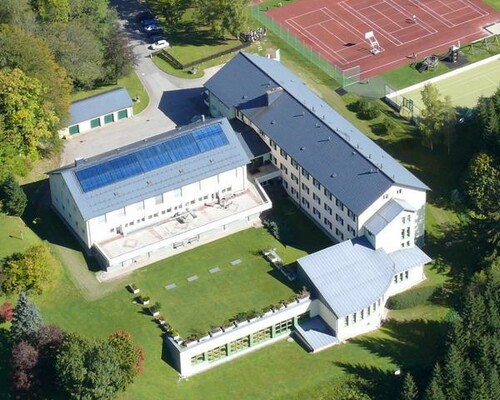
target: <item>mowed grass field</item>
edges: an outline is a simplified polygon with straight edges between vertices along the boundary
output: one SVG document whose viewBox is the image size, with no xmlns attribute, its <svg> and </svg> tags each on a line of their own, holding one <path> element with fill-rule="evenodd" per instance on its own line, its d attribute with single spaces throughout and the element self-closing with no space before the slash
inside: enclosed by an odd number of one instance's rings
<svg viewBox="0 0 500 400">
<path fill-rule="evenodd" d="M 461 108 L 473 108 L 481 96 L 489 97 L 496 91 L 500 84 L 500 58 L 491 62 L 432 83 L 438 90 L 442 97 L 449 96 L 454 107 Z M 423 87 L 402 94 L 405 98 L 412 99 L 418 111 L 424 109 L 421 94 Z"/>
</svg>

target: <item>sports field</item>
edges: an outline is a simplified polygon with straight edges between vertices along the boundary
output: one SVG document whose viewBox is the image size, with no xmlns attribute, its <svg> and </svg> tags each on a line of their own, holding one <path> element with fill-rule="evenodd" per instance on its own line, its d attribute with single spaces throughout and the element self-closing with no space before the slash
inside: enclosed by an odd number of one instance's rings
<svg viewBox="0 0 500 400">
<path fill-rule="evenodd" d="M 462 107 L 471 108 L 475 106 L 479 97 L 484 96 L 491 96 L 500 85 L 500 58 L 496 60 L 472 69 L 469 69 L 458 74 L 436 81 L 432 83 L 438 90 L 442 97 L 446 96 L 450 96 L 453 107 Z M 405 97 L 412 100 L 414 104 L 414 116 L 418 115 L 423 106 L 421 95 L 423 89 L 423 85 L 407 92 L 401 90 L 397 99 L 392 99 L 400 105 L 402 101 L 401 96 Z"/>
<path fill-rule="evenodd" d="M 267 15 L 292 35 L 296 36 L 304 45 L 311 48 L 325 59 L 343 70 L 359 69 L 362 78 L 368 78 L 423 57 L 445 51 L 452 45 L 469 43 L 489 35 L 483 27 L 496 23 L 500 18 L 500 13 L 478 0 L 301 0 L 268 10 Z"/>
</svg>

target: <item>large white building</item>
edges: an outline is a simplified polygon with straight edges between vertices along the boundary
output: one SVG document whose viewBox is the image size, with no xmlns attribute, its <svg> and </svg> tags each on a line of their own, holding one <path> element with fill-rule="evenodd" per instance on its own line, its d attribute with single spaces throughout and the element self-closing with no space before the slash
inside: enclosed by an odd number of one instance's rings
<svg viewBox="0 0 500 400">
<path fill-rule="evenodd" d="M 167 335 L 165 341 L 175 368 L 184 376 L 190 376 L 292 334 L 313 353 L 380 326 L 386 314 L 385 303 L 390 296 L 410 288 L 425 279 L 423 267 L 430 259 L 416 244 L 423 243 L 426 192 L 429 188 L 307 88 L 303 82 L 277 61 L 240 52 L 206 83 L 210 112 L 215 119 L 186 127 L 86 160 L 50 172 L 50 184 L 53 207 L 88 251 L 92 251 L 106 270 L 115 272 L 132 265 L 143 265 L 175 253 L 180 248 L 252 226 L 263 211 L 271 209 L 271 202 L 262 187 L 271 181 L 281 184 L 291 200 L 337 244 L 298 260 L 298 278 L 310 289 L 310 296 L 249 321 L 245 321 L 197 341 L 188 343 Z"/>
<path fill-rule="evenodd" d="M 124 267 L 144 265 L 173 254 L 186 246 L 221 236 L 252 225 L 259 217 L 261 212 L 271 208 L 271 202 L 257 181 L 249 180 L 247 174 L 248 156 L 239 138 L 225 118 L 203 122 L 157 136 L 92 158 L 75 160 L 75 163 L 50 172 L 50 188 L 53 207 L 88 252 L 95 255 L 104 269 L 109 272 L 118 271 Z"/>
</svg>

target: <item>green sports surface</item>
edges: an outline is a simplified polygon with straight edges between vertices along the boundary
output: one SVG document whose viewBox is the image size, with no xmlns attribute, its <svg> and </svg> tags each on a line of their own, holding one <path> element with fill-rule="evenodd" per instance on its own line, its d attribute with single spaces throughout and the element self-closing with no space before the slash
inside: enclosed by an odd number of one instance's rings
<svg viewBox="0 0 500 400">
<path fill-rule="evenodd" d="M 456 107 L 464 107 L 471 108 L 475 106 L 479 97 L 484 96 L 491 96 L 500 85 L 500 59 L 499 59 L 433 83 L 442 97 L 450 96 L 452 105 Z M 407 98 L 413 100 L 415 108 L 414 112 L 415 116 L 419 114 L 419 110 L 423 108 L 421 93 L 423 87 L 401 94 Z M 398 99 L 399 104 L 402 99 Z"/>
</svg>

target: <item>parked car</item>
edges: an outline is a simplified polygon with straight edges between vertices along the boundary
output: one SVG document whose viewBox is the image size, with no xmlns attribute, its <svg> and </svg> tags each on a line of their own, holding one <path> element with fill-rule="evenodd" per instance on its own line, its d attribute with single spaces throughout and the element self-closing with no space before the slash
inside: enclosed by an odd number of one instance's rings
<svg viewBox="0 0 500 400">
<path fill-rule="evenodd" d="M 144 31 L 147 32 L 157 32 L 162 31 L 162 30 L 161 26 L 155 24 L 153 25 L 148 25 L 144 27 Z"/>
<path fill-rule="evenodd" d="M 149 19 L 144 19 L 141 21 L 141 25 L 144 27 L 151 25 L 159 25 L 159 21 L 157 19 L 153 18 Z"/>
<path fill-rule="evenodd" d="M 153 19 L 155 18 L 152 12 L 148 10 L 149 11 L 143 11 L 137 14 L 135 18 L 136 23 L 137 22 L 141 22 L 144 20 Z"/>
<path fill-rule="evenodd" d="M 169 46 L 169 42 L 163 39 L 164 40 L 160 40 L 152 44 L 151 47 L 152 50 L 157 50 L 170 47 Z"/>
</svg>

